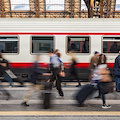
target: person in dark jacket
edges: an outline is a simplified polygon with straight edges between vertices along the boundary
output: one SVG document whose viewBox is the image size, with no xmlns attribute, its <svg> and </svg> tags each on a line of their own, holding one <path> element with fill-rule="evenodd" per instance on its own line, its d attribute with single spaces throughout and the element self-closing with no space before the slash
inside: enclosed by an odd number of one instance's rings
<svg viewBox="0 0 120 120">
<path fill-rule="evenodd" d="M 1 73 L 0 71 L 1 76 L 3 76 L 5 80 L 9 82 L 11 87 L 13 86 L 13 81 L 11 77 L 5 72 L 8 70 L 10 70 L 10 68 L 8 60 L 4 59 L 1 53 L 0 54 L 0 69 Z"/>
<path fill-rule="evenodd" d="M 120 52 L 119 50 L 119 54 L 115 59 L 114 66 L 113 67 L 114 72 L 115 70 L 116 69 L 120 69 Z M 116 86 L 116 91 L 119 92 L 120 92 L 120 76 L 117 76 L 116 74 L 115 78 Z"/>
<path fill-rule="evenodd" d="M 27 103 L 31 95 L 35 92 L 40 90 L 43 86 L 44 85 L 37 84 L 37 80 L 39 80 L 39 75 L 46 75 L 44 76 L 48 75 L 52 75 L 49 73 L 43 73 L 40 71 L 38 62 L 40 58 L 38 54 L 35 59 L 36 59 L 31 70 L 31 76 L 30 81 L 32 84 L 31 88 L 29 89 L 24 97 L 23 102 L 20 104 L 24 106 L 29 106 Z"/>
</svg>

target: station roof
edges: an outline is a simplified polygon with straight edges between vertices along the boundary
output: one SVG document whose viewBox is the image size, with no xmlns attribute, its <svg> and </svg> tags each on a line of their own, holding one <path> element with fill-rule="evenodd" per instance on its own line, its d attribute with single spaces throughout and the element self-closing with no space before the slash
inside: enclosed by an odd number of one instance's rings
<svg viewBox="0 0 120 120">
<path fill-rule="evenodd" d="M 0 17 L 3 18 L 85 18 L 89 17 L 88 7 L 86 3 L 86 1 L 91 1 L 89 0 L 80 0 L 78 1 L 74 0 L 0 0 Z M 94 1 L 93 10 L 93 17 L 95 16 L 99 16 L 103 18 L 120 18 L 120 0 L 91 0 Z M 98 2 L 100 4 L 95 4 Z"/>
</svg>

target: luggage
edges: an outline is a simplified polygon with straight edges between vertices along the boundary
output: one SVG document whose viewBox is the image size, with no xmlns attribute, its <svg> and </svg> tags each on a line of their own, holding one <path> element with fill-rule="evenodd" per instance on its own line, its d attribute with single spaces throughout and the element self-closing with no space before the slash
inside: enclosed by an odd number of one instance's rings
<svg viewBox="0 0 120 120">
<path fill-rule="evenodd" d="M 96 90 L 93 85 L 89 84 L 85 85 L 79 90 L 79 91 L 76 96 L 76 100 L 78 101 L 81 106 L 85 100 L 96 91 Z"/>
<path fill-rule="evenodd" d="M 50 108 L 51 101 L 50 103 L 51 96 L 51 92 L 47 90 L 48 91 L 44 91 L 43 94 L 44 94 L 43 101 L 43 107 L 46 109 Z"/>
<path fill-rule="evenodd" d="M 52 83 L 50 82 L 46 82 L 44 85 L 43 98 L 43 107 L 46 109 L 50 108 L 51 100 L 51 93 Z"/>
</svg>

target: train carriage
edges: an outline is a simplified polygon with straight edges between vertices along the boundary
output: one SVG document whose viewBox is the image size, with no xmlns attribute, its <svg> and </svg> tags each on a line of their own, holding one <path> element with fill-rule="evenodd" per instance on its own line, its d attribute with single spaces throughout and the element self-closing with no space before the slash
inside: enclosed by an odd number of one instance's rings
<svg viewBox="0 0 120 120">
<path fill-rule="evenodd" d="M 52 50 L 59 49 L 61 53 L 62 54 L 61 59 L 64 63 L 64 64 L 68 64 L 70 62 L 70 58 L 68 54 L 70 50 L 74 51 L 75 55 L 77 59 L 78 63 L 77 67 L 79 71 L 79 76 L 81 80 L 88 80 L 89 71 L 88 68 L 89 63 L 90 59 L 94 52 L 95 51 L 99 51 L 100 53 L 104 53 L 107 57 L 107 62 L 110 69 L 113 67 L 114 60 L 117 55 L 118 55 L 118 51 L 120 46 L 120 20 L 118 19 L 76 19 L 78 18 L 70 19 L 51 19 L 44 19 L 30 18 L 20 19 L 10 18 L 12 19 L 5 18 L 1 18 L 0 21 L 0 51 L 4 56 L 4 57 L 10 61 L 10 64 L 12 69 L 16 75 L 21 77 L 21 79 L 27 79 L 29 76 L 29 68 L 32 64 L 34 60 L 34 56 L 37 54 L 41 54 L 41 59 L 40 63 L 46 67 L 49 62 L 49 60 L 48 51 L 52 49 Z M 68 79 L 67 76 L 66 79 Z"/>
</svg>

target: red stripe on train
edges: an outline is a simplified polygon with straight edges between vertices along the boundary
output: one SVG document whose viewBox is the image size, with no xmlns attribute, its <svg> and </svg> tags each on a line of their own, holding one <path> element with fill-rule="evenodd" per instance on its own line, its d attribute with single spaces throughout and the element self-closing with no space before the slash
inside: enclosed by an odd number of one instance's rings
<svg viewBox="0 0 120 120">
<path fill-rule="evenodd" d="M 43 33 L 39 32 L 41 33 L 37 32 L 0 32 L 0 35 L 120 35 L 120 33 L 52 33 L 46 32 L 48 33 Z"/>
<path fill-rule="evenodd" d="M 32 63 L 10 63 L 11 68 L 28 68 L 32 66 L 34 64 Z M 78 68 L 88 68 L 89 63 L 79 63 L 75 66 Z M 42 67 L 47 67 L 48 65 L 48 63 L 40 63 L 38 64 Z M 108 63 L 108 68 L 112 68 L 114 64 L 115 63 Z M 69 63 L 64 63 L 65 67 L 69 66 Z"/>
</svg>

